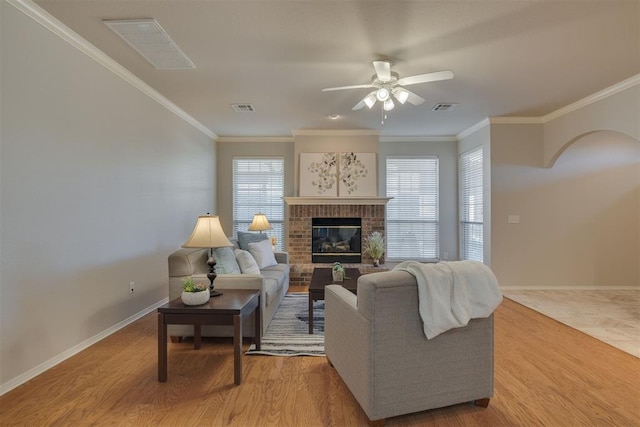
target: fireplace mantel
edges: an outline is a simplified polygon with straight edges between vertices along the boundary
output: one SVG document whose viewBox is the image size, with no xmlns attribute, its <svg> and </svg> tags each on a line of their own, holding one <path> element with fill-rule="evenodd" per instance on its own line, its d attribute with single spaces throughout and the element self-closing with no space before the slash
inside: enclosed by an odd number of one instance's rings
<svg viewBox="0 0 640 427">
<path fill-rule="evenodd" d="M 393 197 L 283 197 L 285 203 L 290 206 L 295 205 L 386 205 L 387 203 Z"/>
</svg>

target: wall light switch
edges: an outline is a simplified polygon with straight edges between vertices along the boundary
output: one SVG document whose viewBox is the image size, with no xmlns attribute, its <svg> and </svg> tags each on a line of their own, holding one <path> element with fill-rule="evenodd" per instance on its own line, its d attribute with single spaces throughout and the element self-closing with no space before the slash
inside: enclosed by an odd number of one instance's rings
<svg viewBox="0 0 640 427">
<path fill-rule="evenodd" d="M 508 215 L 508 223 L 511 224 L 516 224 L 520 223 L 520 216 L 518 215 Z"/>
</svg>

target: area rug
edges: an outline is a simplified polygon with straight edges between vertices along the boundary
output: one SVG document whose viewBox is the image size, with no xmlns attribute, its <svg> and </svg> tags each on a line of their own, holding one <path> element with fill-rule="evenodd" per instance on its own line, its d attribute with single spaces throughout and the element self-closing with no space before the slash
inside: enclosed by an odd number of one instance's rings
<svg viewBox="0 0 640 427">
<path fill-rule="evenodd" d="M 257 351 L 253 343 L 246 354 L 251 355 L 296 356 L 324 356 L 324 301 L 315 301 L 314 306 L 314 314 L 313 318 L 314 328 L 314 334 L 309 334 L 308 293 L 287 293 L 284 298 L 261 341 L 261 350 Z"/>
</svg>

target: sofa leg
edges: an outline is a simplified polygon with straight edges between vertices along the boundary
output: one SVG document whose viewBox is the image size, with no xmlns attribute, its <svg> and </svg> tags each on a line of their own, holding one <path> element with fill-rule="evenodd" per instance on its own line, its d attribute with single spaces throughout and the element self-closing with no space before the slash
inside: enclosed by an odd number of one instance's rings
<svg viewBox="0 0 640 427">
<path fill-rule="evenodd" d="M 484 398 L 482 399 L 478 399 L 473 402 L 475 405 L 480 407 L 487 408 L 489 404 L 490 398 Z"/>
<path fill-rule="evenodd" d="M 383 419 L 375 420 L 369 420 L 369 423 L 370 427 L 383 427 L 385 424 L 386 419 L 384 417 Z"/>
<path fill-rule="evenodd" d="M 170 341 L 175 344 L 177 343 L 181 343 L 182 341 L 182 337 L 180 336 L 170 336 Z"/>
</svg>

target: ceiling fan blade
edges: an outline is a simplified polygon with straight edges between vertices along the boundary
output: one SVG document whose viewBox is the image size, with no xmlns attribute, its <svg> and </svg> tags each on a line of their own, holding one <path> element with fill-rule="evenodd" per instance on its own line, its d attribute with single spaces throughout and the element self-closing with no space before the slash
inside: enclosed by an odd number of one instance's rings
<svg viewBox="0 0 640 427">
<path fill-rule="evenodd" d="M 419 105 L 426 101 L 425 100 L 425 99 L 414 93 L 405 89 L 408 93 L 408 96 L 407 101 L 412 104 L 415 105 Z"/>
<path fill-rule="evenodd" d="M 376 73 L 378 79 L 383 82 L 391 81 L 391 65 L 389 61 L 374 61 L 373 63 Z"/>
<path fill-rule="evenodd" d="M 398 84 L 402 86 L 410 85 L 429 82 L 452 79 L 454 75 L 452 71 L 446 70 L 448 71 L 442 71 L 423 74 L 405 77 L 398 80 Z"/>
<path fill-rule="evenodd" d="M 351 109 L 354 110 L 358 110 L 363 108 L 366 104 L 365 100 L 373 95 L 375 95 L 376 91 L 372 91 L 366 96 L 357 104 Z"/>
<path fill-rule="evenodd" d="M 321 90 L 323 91 L 334 91 L 350 89 L 370 88 L 374 86 L 370 84 L 363 84 L 361 85 L 357 85 L 345 86 L 337 87 L 325 88 Z"/>
</svg>

